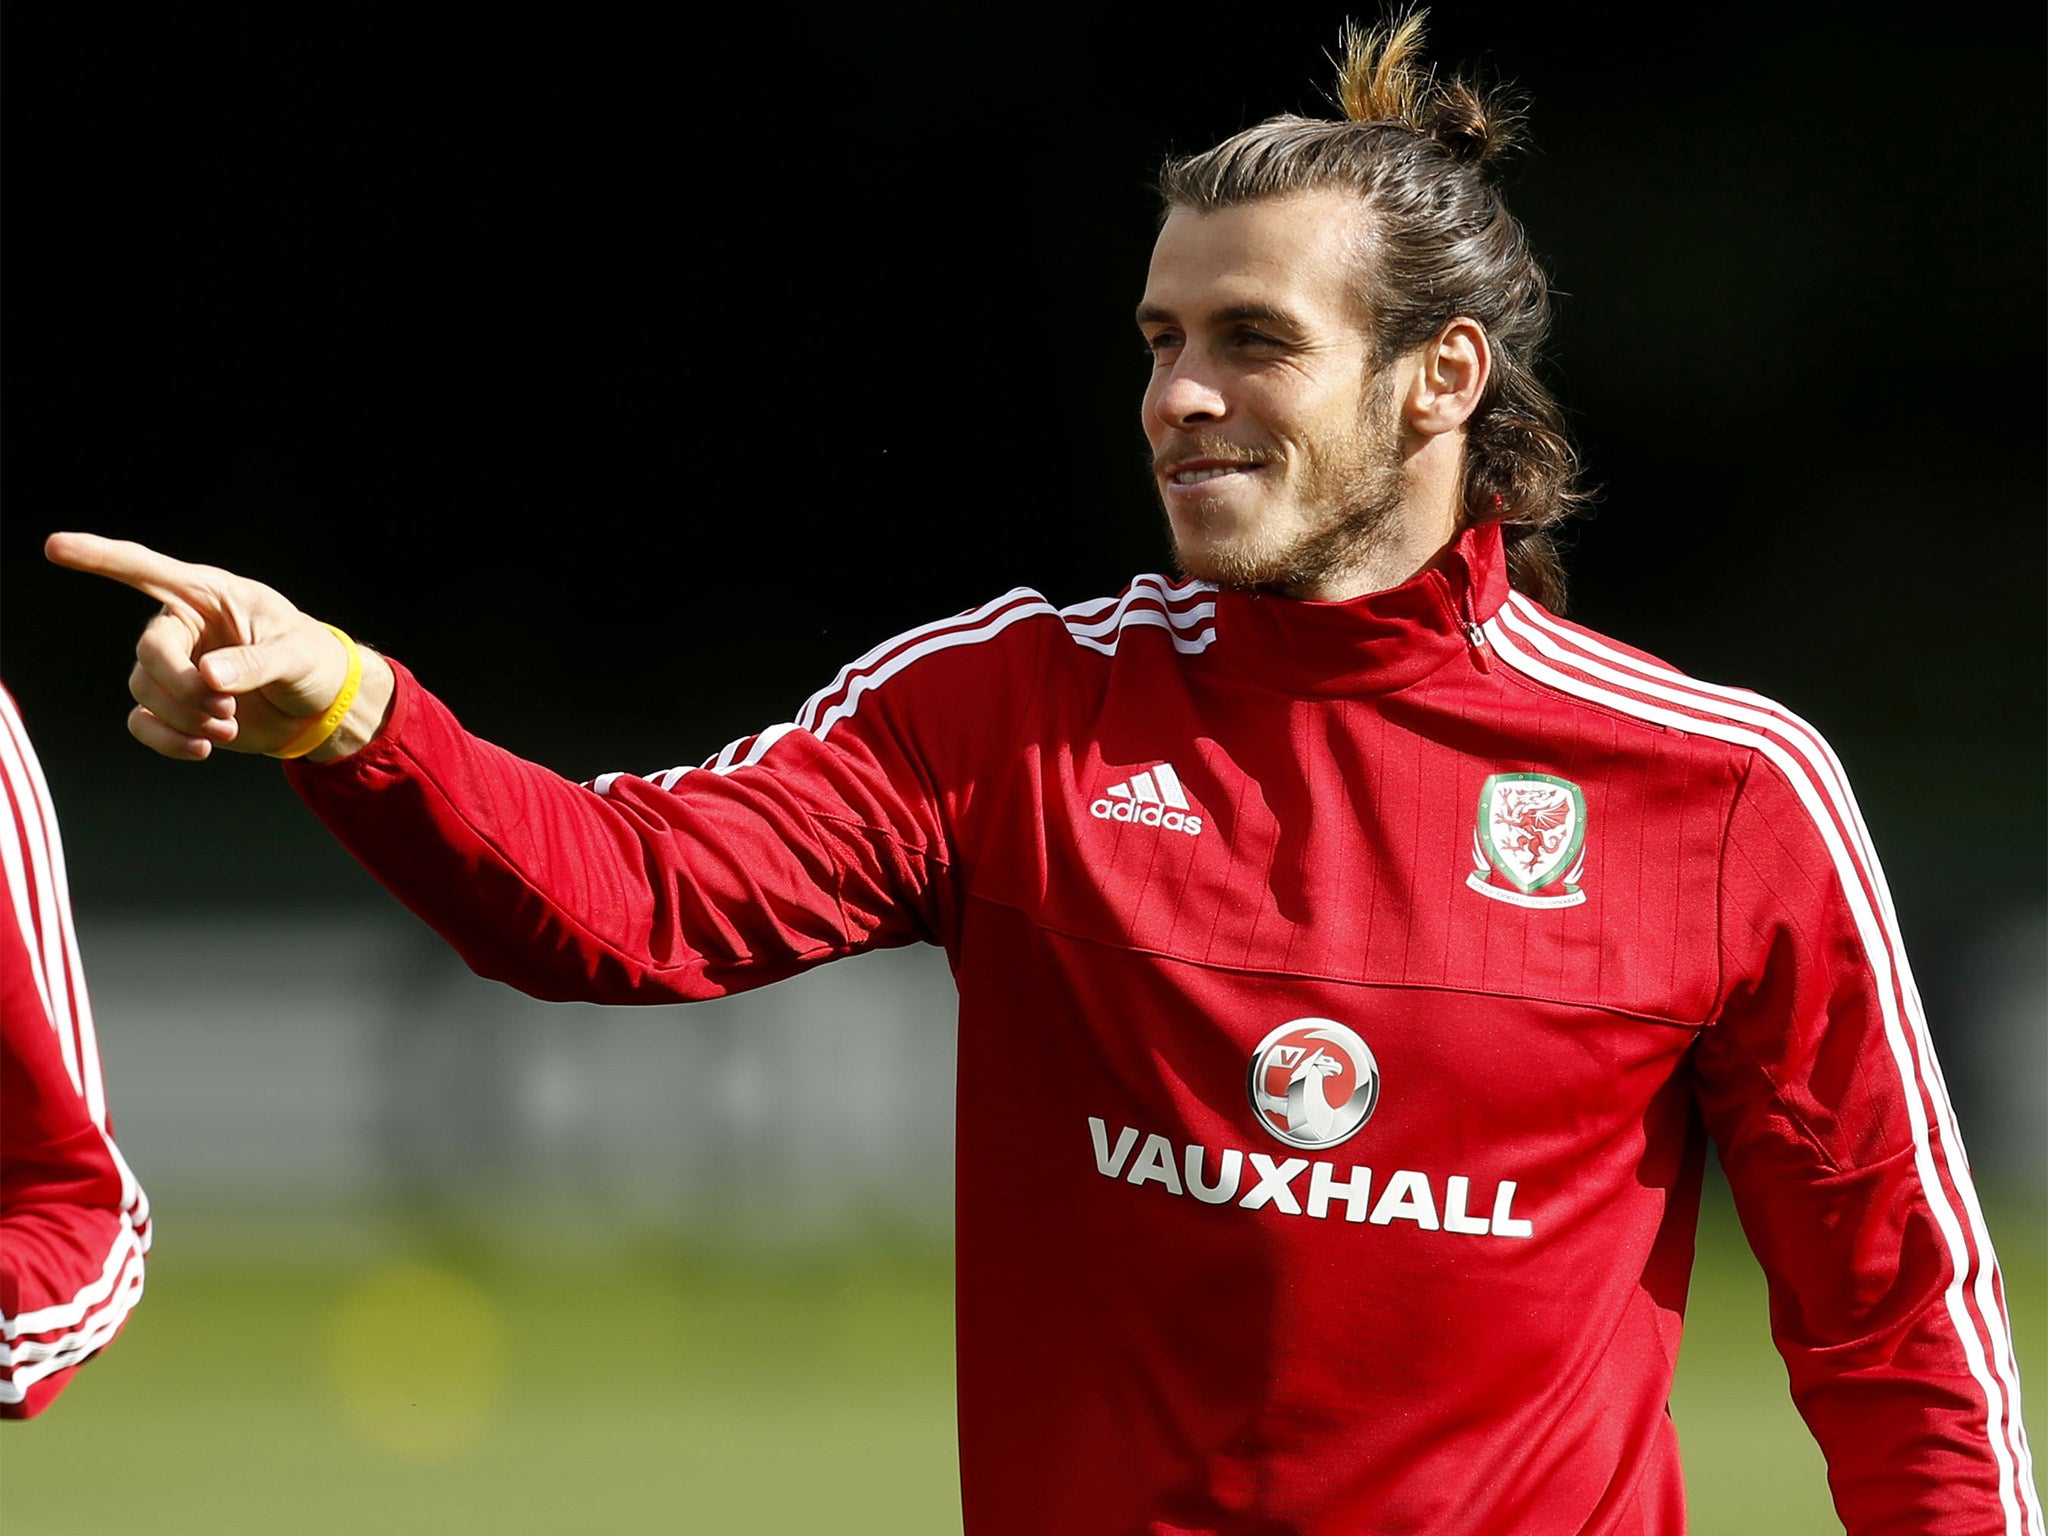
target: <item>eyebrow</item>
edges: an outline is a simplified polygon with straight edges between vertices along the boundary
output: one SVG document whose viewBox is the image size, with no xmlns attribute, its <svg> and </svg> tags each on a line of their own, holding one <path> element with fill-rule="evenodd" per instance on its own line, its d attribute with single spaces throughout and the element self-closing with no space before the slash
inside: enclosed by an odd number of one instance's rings
<svg viewBox="0 0 2048 1536">
<path fill-rule="evenodd" d="M 1206 322 L 1211 325 L 1238 323 L 1263 323 L 1296 330 L 1301 329 L 1299 320 L 1286 310 L 1267 304 L 1236 304 L 1211 311 Z M 1158 305 L 1142 303 L 1137 308 L 1135 318 L 1139 325 L 1176 323 L 1176 317 L 1172 312 Z"/>
</svg>

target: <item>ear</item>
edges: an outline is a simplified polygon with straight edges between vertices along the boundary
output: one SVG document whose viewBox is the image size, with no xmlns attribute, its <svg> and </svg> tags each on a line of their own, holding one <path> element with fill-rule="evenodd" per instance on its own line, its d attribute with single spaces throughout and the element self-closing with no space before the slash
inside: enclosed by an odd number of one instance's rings
<svg viewBox="0 0 2048 1536">
<path fill-rule="evenodd" d="M 1491 346 L 1483 326 L 1470 317 L 1454 317 L 1417 353 L 1406 413 L 1408 426 L 1427 437 L 1461 429 L 1481 403 L 1491 374 Z"/>
</svg>

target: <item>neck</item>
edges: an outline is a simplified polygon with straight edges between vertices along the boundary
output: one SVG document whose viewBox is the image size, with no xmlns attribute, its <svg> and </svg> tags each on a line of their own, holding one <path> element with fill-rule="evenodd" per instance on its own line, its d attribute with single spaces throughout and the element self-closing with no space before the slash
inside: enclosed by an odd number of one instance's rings
<svg viewBox="0 0 2048 1536">
<path fill-rule="evenodd" d="M 1313 581 L 1281 589 L 1287 597 L 1318 601 L 1344 601 L 1401 585 L 1427 566 L 1455 539 L 1459 530 L 1458 501 L 1459 479 L 1418 472 L 1417 454 L 1404 464 L 1404 493 L 1396 510 L 1383 524 L 1358 541 L 1350 557 Z"/>
<path fill-rule="evenodd" d="M 1401 585 L 1427 566 L 1456 536 L 1455 521 L 1447 518 L 1427 520 L 1404 518 L 1359 549 L 1353 559 L 1314 582 L 1281 589 L 1287 597 L 1315 601 L 1345 601 Z"/>
<path fill-rule="evenodd" d="M 1458 534 L 1458 512 L 1465 490 L 1465 432 L 1423 432 L 1404 422 L 1401 431 L 1401 498 L 1391 517 L 1358 541 L 1352 556 L 1313 581 L 1288 590 L 1286 596 L 1336 604 L 1401 585 L 1437 557 Z"/>
</svg>

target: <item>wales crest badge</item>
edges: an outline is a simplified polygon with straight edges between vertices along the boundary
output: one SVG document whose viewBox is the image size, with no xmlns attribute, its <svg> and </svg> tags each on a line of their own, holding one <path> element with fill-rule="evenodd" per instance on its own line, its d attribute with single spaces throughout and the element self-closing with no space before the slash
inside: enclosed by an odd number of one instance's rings
<svg viewBox="0 0 2048 1536">
<path fill-rule="evenodd" d="M 1466 881 L 1471 888 L 1492 899 L 1527 907 L 1564 907 L 1583 903 L 1587 897 L 1576 881 L 1583 869 L 1587 815 L 1583 791 L 1570 780 L 1538 773 L 1505 773 L 1489 776 L 1481 788 L 1473 837 L 1474 868 Z"/>
</svg>

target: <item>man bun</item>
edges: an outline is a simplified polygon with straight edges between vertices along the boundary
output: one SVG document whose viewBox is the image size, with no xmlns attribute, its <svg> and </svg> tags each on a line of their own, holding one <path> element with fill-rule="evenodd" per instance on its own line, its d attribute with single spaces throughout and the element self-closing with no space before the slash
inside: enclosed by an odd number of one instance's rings
<svg viewBox="0 0 2048 1536">
<path fill-rule="evenodd" d="M 1459 75 L 1442 82 L 1422 60 L 1427 9 L 1399 14 L 1384 25 L 1363 29 L 1348 19 L 1341 33 L 1335 101 L 1350 121 L 1365 124 L 1396 124 L 1439 144 L 1459 163 L 1479 165 L 1494 159 L 1518 144 L 1523 119 L 1520 104 L 1499 87 L 1485 88 Z"/>
</svg>

